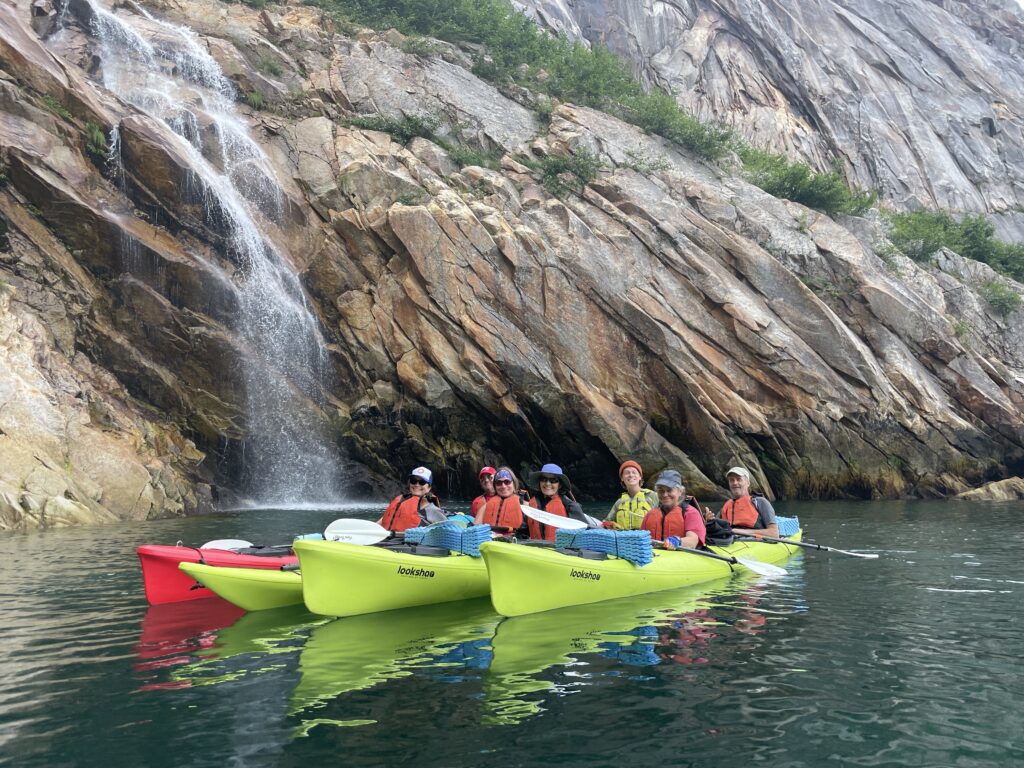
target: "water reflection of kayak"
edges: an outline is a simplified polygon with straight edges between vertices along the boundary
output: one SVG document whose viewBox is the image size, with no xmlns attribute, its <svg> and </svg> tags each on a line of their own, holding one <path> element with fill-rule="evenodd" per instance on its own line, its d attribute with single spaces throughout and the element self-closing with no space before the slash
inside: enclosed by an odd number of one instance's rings
<svg viewBox="0 0 1024 768">
<path fill-rule="evenodd" d="M 149 606 L 142 619 L 140 637 L 134 649 L 139 662 L 135 665 L 136 669 L 150 669 L 183 663 L 188 654 L 213 647 L 217 638 L 216 632 L 234 623 L 244 614 L 243 610 L 217 597 L 207 599 Z"/>
<path fill-rule="evenodd" d="M 744 596 L 756 583 L 756 577 L 750 576 L 734 580 L 710 590 L 705 587 L 691 587 L 507 618 L 498 625 L 492 644 L 493 659 L 484 686 L 487 718 L 493 722 L 514 724 L 543 710 L 542 700 L 528 698 L 528 694 L 559 692 L 559 684 L 541 676 L 552 667 L 577 665 L 587 657 L 606 659 L 630 666 L 647 666 L 663 663 L 689 664 L 704 663 L 719 629 L 713 606 L 721 601 Z"/>
<path fill-rule="evenodd" d="M 326 704 L 344 693 L 368 688 L 386 681 L 411 674 L 411 669 L 429 663 L 453 663 L 451 655 L 458 645 L 465 644 L 483 654 L 487 653 L 487 644 L 499 619 L 485 598 L 337 619 L 315 628 L 304 646 L 300 658 L 301 679 L 292 694 L 290 710 L 295 713 Z"/>
<path fill-rule="evenodd" d="M 229 626 L 219 631 L 215 641 L 201 656 L 175 670 L 174 677 L 178 680 L 188 680 L 191 685 L 214 685 L 258 673 L 266 667 L 267 657 L 299 651 L 304 636 L 314 627 L 327 620 L 312 615 L 301 606 L 290 606 L 282 608 L 246 613 Z"/>
</svg>

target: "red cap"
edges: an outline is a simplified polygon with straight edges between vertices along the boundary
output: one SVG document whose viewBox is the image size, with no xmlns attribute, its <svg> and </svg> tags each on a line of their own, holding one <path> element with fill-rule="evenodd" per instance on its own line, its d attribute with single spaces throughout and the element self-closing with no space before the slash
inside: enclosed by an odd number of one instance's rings
<svg viewBox="0 0 1024 768">
<path fill-rule="evenodd" d="M 478 474 L 478 478 L 482 477 L 485 475 L 490 475 L 492 476 L 496 474 L 496 470 L 492 467 L 488 466 L 484 466 Z"/>
<path fill-rule="evenodd" d="M 631 460 L 627 460 L 620 465 L 618 473 L 621 480 L 622 473 L 625 469 L 631 467 L 636 469 L 640 474 L 642 479 L 644 475 L 642 468 L 636 461 Z"/>
</svg>

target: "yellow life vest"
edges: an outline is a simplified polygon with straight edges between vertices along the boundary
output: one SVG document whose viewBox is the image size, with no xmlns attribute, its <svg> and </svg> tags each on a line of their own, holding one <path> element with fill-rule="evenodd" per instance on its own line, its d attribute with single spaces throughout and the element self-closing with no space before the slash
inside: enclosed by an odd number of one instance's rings
<svg viewBox="0 0 1024 768">
<path fill-rule="evenodd" d="M 648 500 L 648 494 L 653 494 L 652 490 L 641 488 L 635 496 L 631 497 L 625 491 L 616 503 L 614 521 L 617 525 L 619 530 L 639 530 L 646 514 L 653 507 Z"/>
</svg>

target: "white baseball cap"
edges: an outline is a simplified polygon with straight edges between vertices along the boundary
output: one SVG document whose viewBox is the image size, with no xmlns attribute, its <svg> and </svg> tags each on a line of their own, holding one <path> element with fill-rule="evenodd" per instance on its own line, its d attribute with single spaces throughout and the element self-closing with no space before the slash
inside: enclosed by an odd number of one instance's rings
<svg viewBox="0 0 1024 768">
<path fill-rule="evenodd" d="M 418 478 L 422 480 L 428 485 L 432 485 L 432 473 L 427 467 L 417 467 L 410 472 L 407 479 Z"/>
<path fill-rule="evenodd" d="M 730 475 L 736 475 L 745 479 L 750 480 L 751 476 L 748 470 L 740 466 L 736 466 L 729 469 L 726 474 L 726 479 Z"/>
</svg>

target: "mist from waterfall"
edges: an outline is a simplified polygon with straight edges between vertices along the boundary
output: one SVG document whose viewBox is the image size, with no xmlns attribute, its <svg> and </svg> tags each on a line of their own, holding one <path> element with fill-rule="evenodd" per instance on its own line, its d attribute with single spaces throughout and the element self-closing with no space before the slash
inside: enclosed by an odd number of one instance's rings
<svg viewBox="0 0 1024 768">
<path fill-rule="evenodd" d="M 247 346 L 239 361 L 224 360 L 224 365 L 240 365 L 245 383 L 246 422 L 241 493 L 256 505 L 330 504 L 341 497 L 338 481 L 341 460 L 330 440 L 322 413 L 327 387 L 328 366 L 323 338 L 294 270 L 263 232 L 282 219 L 283 200 L 267 156 L 253 140 L 235 105 L 235 88 L 191 29 L 159 20 L 134 5 L 135 13 L 115 14 L 89 0 L 93 13 L 90 31 L 97 41 L 101 64 L 97 75 L 104 86 L 126 102 L 167 126 L 196 174 L 192 191 L 203 201 L 207 225 L 225 236 L 221 255 L 237 268 L 233 278 L 240 309 L 235 328 Z"/>
</svg>

